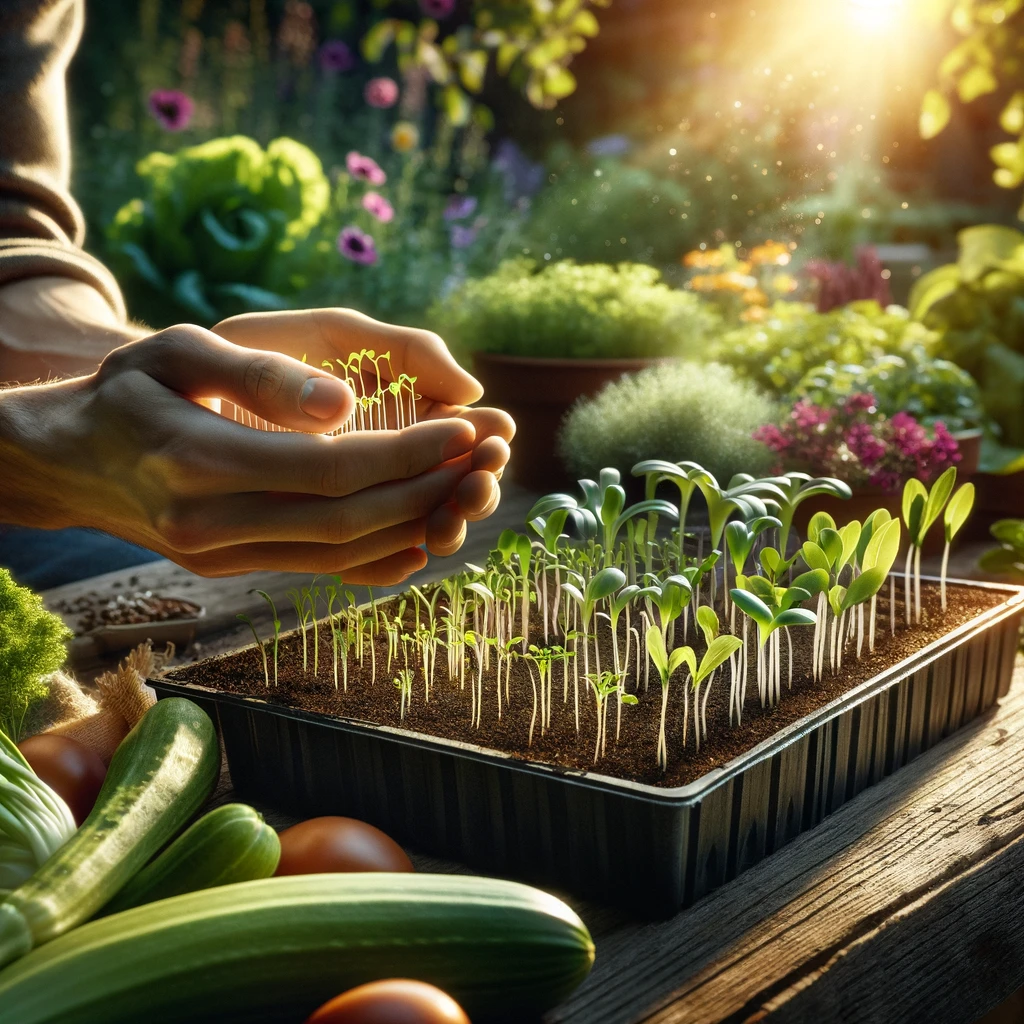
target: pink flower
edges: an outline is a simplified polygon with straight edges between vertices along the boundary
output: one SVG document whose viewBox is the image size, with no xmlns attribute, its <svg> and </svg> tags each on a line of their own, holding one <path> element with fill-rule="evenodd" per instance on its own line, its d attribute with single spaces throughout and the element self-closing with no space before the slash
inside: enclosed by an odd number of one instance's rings
<svg viewBox="0 0 1024 1024">
<path fill-rule="evenodd" d="M 854 423 L 847 432 L 845 439 L 846 446 L 866 467 L 870 468 L 881 461 L 885 456 L 887 450 L 884 441 L 874 435 L 871 424 L 863 423 Z"/>
<path fill-rule="evenodd" d="M 791 418 L 796 426 L 805 430 L 819 430 L 827 424 L 832 416 L 832 410 L 816 405 L 806 399 L 802 399 L 795 403 L 791 413 Z"/>
<path fill-rule="evenodd" d="M 399 96 L 399 87 L 393 79 L 386 77 L 379 77 L 369 80 L 364 89 L 364 98 L 368 105 L 381 109 L 389 108 L 395 105 Z"/>
<path fill-rule="evenodd" d="M 455 5 L 455 0 L 419 0 L 420 8 L 425 16 L 439 20 L 447 17 L 454 11 Z"/>
<path fill-rule="evenodd" d="M 875 472 L 868 478 L 871 485 L 880 489 L 885 493 L 895 493 L 899 491 L 903 484 L 903 479 L 900 473 L 896 471 L 883 469 Z"/>
<path fill-rule="evenodd" d="M 363 197 L 361 203 L 364 209 L 368 212 L 377 220 L 384 223 L 390 222 L 394 216 L 394 209 L 391 203 L 377 192 L 369 191 Z"/>
<path fill-rule="evenodd" d="M 913 457 L 919 454 L 927 445 L 927 436 L 923 427 L 908 413 L 901 411 L 892 416 L 889 421 L 893 432 L 892 442 L 903 455 Z"/>
<path fill-rule="evenodd" d="M 780 428 L 774 424 L 766 424 L 753 431 L 753 439 L 761 442 L 774 451 L 783 452 L 790 446 L 790 442 L 785 436 Z"/>
<path fill-rule="evenodd" d="M 374 160 L 355 151 L 350 151 L 346 157 L 346 166 L 349 173 L 355 178 L 376 186 L 383 185 L 387 179 L 386 173 Z"/>
<path fill-rule="evenodd" d="M 191 121 L 195 107 L 194 101 L 186 94 L 178 90 L 155 90 L 150 93 L 148 104 L 151 113 L 164 129 L 177 132 L 186 129 Z"/>
<path fill-rule="evenodd" d="M 859 411 L 872 412 L 877 408 L 877 401 L 874 395 L 868 391 L 861 393 L 854 393 L 849 396 L 844 404 L 845 411 L 849 413 L 855 413 Z"/>
<path fill-rule="evenodd" d="M 378 256 L 373 238 L 354 226 L 348 226 L 343 229 L 339 235 L 337 242 L 338 249 L 341 254 L 353 262 L 364 265 L 371 265 L 377 262 Z"/>
</svg>

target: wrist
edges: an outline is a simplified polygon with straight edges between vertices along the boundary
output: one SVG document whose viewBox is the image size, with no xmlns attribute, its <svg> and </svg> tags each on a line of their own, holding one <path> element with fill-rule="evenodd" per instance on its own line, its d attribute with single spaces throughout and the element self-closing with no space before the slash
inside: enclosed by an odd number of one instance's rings
<svg viewBox="0 0 1024 1024">
<path fill-rule="evenodd" d="M 74 520 L 68 513 L 68 495 L 72 489 L 57 454 L 77 451 L 74 424 L 80 381 L 68 381 L 53 384 L 0 389 L 0 476 L 5 484 L 0 490 L 0 523 L 51 529 L 74 525 L 89 525 Z"/>
</svg>

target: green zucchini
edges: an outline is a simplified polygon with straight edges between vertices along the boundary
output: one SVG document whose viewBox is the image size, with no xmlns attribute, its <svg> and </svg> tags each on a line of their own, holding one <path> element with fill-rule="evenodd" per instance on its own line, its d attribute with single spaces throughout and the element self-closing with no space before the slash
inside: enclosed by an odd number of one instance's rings
<svg viewBox="0 0 1024 1024">
<path fill-rule="evenodd" d="M 234 803 L 215 808 L 197 821 L 127 883 L 101 913 L 107 915 L 173 896 L 228 884 L 272 877 L 280 859 L 280 844 L 277 834 L 254 809 L 244 804 Z"/>
<path fill-rule="evenodd" d="M 452 994 L 476 1023 L 495 1020 L 523 1022 L 560 1002 L 584 980 L 592 964 L 595 949 L 585 925 L 569 907 L 551 895 L 518 883 L 469 876 L 379 873 L 352 873 L 278 877 L 235 884 L 163 900 L 91 922 L 35 950 L 0 973 L 0 1024 L 129 1024 L 299 1022 L 332 996 L 368 981 L 396 976 L 429 982 Z"/>
<path fill-rule="evenodd" d="M 94 808 L 76 833 L 0 905 L 0 967 L 87 920 L 116 894 L 154 854 L 173 838 L 209 796 L 219 774 L 220 760 L 216 731 L 208 715 L 192 702 L 182 698 L 169 698 L 156 702 L 122 742 L 115 753 Z"/>
</svg>

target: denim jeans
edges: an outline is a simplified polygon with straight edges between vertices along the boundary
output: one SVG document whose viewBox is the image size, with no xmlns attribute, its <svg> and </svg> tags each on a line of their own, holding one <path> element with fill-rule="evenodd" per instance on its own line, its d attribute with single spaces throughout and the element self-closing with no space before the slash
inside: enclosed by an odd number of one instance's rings
<svg viewBox="0 0 1024 1024">
<path fill-rule="evenodd" d="M 25 527 L 0 525 L 0 566 L 9 569 L 17 582 L 34 590 L 40 591 L 97 575 L 158 560 L 164 556 L 99 531 L 81 528 L 46 530 Z"/>
</svg>

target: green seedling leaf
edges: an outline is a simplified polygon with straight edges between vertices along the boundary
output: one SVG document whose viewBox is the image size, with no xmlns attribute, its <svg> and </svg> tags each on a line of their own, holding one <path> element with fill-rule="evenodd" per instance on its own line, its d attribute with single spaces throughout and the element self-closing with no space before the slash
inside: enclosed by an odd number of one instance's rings
<svg viewBox="0 0 1024 1024">
<path fill-rule="evenodd" d="M 764 547 L 760 553 L 759 560 L 762 566 L 770 577 L 773 579 L 777 576 L 782 559 L 780 554 L 774 547 Z"/>
<path fill-rule="evenodd" d="M 900 520 L 890 519 L 881 528 L 877 529 L 866 549 L 862 563 L 864 571 L 874 568 L 880 568 L 887 576 L 895 561 L 899 550 L 902 530 Z"/>
<path fill-rule="evenodd" d="M 816 614 L 812 611 L 800 608 L 791 608 L 780 613 L 774 620 L 773 625 L 776 627 L 787 627 L 801 625 L 814 625 L 817 620 Z"/>
<path fill-rule="evenodd" d="M 646 499 L 631 506 L 620 513 L 614 521 L 612 529 L 613 534 L 618 534 L 624 525 L 631 519 L 637 516 L 652 513 L 656 513 L 672 521 L 678 520 L 678 510 L 672 503 L 661 499 Z M 603 520 L 607 525 L 607 520 Z"/>
<path fill-rule="evenodd" d="M 827 597 L 830 607 L 834 615 L 838 617 L 841 613 L 847 589 L 837 584 L 828 592 Z"/>
<path fill-rule="evenodd" d="M 528 514 L 526 519 L 531 520 L 549 515 L 553 512 L 560 509 L 571 510 L 578 508 L 578 503 L 573 496 L 563 493 L 553 493 L 539 499 L 533 506 Z"/>
<path fill-rule="evenodd" d="M 695 686 L 699 684 L 726 661 L 743 645 L 742 639 L 729 635 L 724 635 L 716 638 L 709 646 L 707 651 L 701 661 L 698 669 L 695 673 L 691 671 Z"/>
<path fill-rule="evenodd" d="M 949 544 L 963 526 L 969 516 L 974 504 L 975 494 L 975 488 L 973 483 L 968 482 L 962 485 L 952 497 L 946 507 L 943 517 L 945 540 Z"/>
<path fill-rule="evenodd" d="M 586 587 L 586 598 L 589 603 L 593 604 L 608 597 L 622 587 L 626 582 L 626 578 L 623 572 L 613 567 L 607 567 L 597 572 Z"/>
<path fill-rule="evenodd" d="M 729 593 L 735 604 L 761 627 L 765 629 L 770 628 L 773 617 L 770 608 L 757 595 L 745 590 L 733 589 Z"/>
<path fill-rule="evenodd" d="M 636 695 L 628 693 L 622 693 L 619 698 L 619 703 L 626 705 L 634 705 L 638 704 L 638 698 Z"/>
<path fill-rule="evenodd" d="M 921 511 L 928 496 L 927 488 L 917 478 L 909 478 L 905 484 L 902 497 L 902 516 L 904 523 L 908 526 L 910 540 L 913 545 L 919 543 L 915 527 L 920 524 L 920 512 L 916 522 L 912 522 L 913 507 L 916 499 L 921 498 Z"/>
<path fill-rule="evenodd" d="M 807 539 L 812 542 L 817 543 L 821 530 L 826 529 L 835 530 L 836 526 L 834 519 L 826 512 L 819 511 L 813 515 L 809 521 L 807 531 Z"/>
<path fill-rule="evenodd" d="M 696 620 L 704 635 L 706 644 L 709 649 L 720 631 L 720 623 L 717 615 L 710 605 L 702 605 L 697 609 Z"/>
<path fill-rule="evenodd" d="M 812 594 L 804 588 L 794 585 L 784 591 L 779 601 L 779 607 L 784 611 L 798 604 L 811 599 Z"/>
<path fill-rule="evenodd" d="M 990 528 L 990 535 L 1002 544 L 1024 551 L 1024 519 L 1003 519 L 994 523 Z"/>
<path fill-rule="evenodd" d="M 839 530 L 839 534 L 842 541 L 842 554 L 836 568 L 837 572 L 850 562 L 856 552 L 862 529 L 859 521 L 853 520 Z"/>
<path fill-rule="evenodd" d="M 950 497 L 955 484 L 957 471 L 955 466 L 950 466 L 941 474 L 931 487 L 924 509 L 921 536 L 922 540 L 927 532 L 938 518 Z"/>
<path fill-rule="evenodd" d="M 601 503 L 599 517 L 603 525 L 612 525 L 619 516 L 625 506 L 626 495 L 624 490 L 619 484 L 612 484 L 603 491 Z"/>
<path fill-rule="evenodd" d="M 748 589 L 754 594 L 762 600 L 770 604 L 774 603 L 776 594 L 776 588 L 770 581 L 760 576 L 753 576 L 748 578 L 747 583 Z"/>
<path fill-rule="evenodd" d="M 867 601 L 879 591 L 887 578 L 888 572 L 878 567 L 867 569 L 852 581 L 841 601 L 841 610 L 846 610 L 856 605 Z"/>
<path fill-rule="evenodd" d="M 841 568 L 844 549 L 843 540 L 839 532 L 834 529 L 826 527 L 819 532 L 817 543 L 826 556 L 830 570 L 837 572 Z"/>
<path fill-rule="evenodd" d="M 810 541 L 806 541 L 801 548 L 801 554 L 805 562 L 811 570 L 819 570 L 823 571 L 828 575 L 831 570 L 831 564 L 826 554 L 817 543 Z"/>
<path fill-rule="evenodd" d="M 809 597 L 813 597 L 827 589 L 829 582 L 829 574 L 826 569 L 818 568 L 809 571 L 798 576 L 794 579 L 790 589 L 799 588 L 807 592 Z"/>
<path fill-rule="evenodd" d="M 865 557 L 867 546 L 876 531 L 892 519 L 887 509 L 881 508 L 871 513 L 864 521 L 857 547 L 856 557 L 857 563 L 861 568 L 865 568 Z"/>
</svg>

